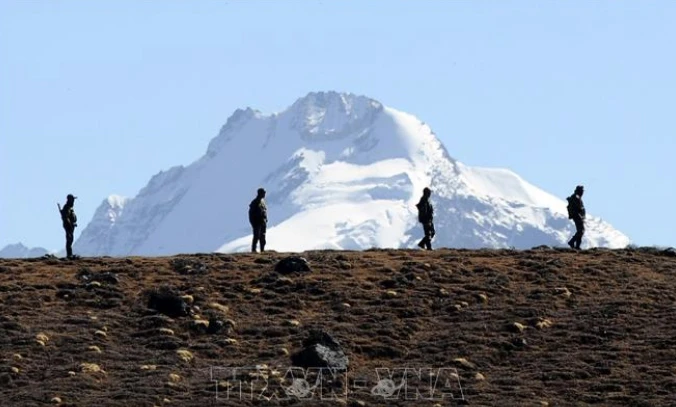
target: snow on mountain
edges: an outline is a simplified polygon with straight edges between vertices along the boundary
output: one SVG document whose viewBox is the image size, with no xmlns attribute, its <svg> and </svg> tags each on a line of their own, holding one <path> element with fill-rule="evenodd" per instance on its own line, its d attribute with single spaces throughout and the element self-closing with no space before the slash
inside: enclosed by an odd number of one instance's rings
<svg viewBox="0 0 676 407">
<path fill-rule="evenodd" d="M 116 195 L 111 195 L 105 199 L 96 211 L 91 221 L 84 229 L 75 244 L 74 248 L 86 247 L 86 253 L 94 253 L 98 255 L 107 255 L 115 243 L 119 241 L 119 233 L 125 230 L 117 227 L 118 221 L 122 219 L 125 206 L 130 199 Z"/>
<path fill-rule="evenodd" d="M 363 249 L 373 247 L 414 247 L 421 233 L 414 208 L 425 185 L 434 189 L 432 200 L 435 205 L 436 247 L 530 247 L 543 244 L 563 245 L 572 233 L 572 223 L 566 217 L 565 201 L 537 188 L 508 170 L 469 167 L 453 159 L 429 127 L 413 116 L 385 106 L 367 97 L 331 92 L 309 93 L 280 114 L 265 115 L 250 108 L 236 110 L 209 145 L 205 155 L 187 167 L 175 167 L 155 175 L 136 197 L 129 199 L 116 197 L 105 200 L 74 246 L 76 253 L 84 255 L 159 255 L 192 252 L 227 252 L 249 250 L 251 233 L 247 216 L 248 204 L 259 186 L 266 188 L 269 211 L 268 250 L 297 251 L 315 249 Z M 628 238 L 597 218 L 589 217 L 585 246 L 625 247 L 629 242 Z"/>
<path fill-rule="evenodd" d="M 27 247 L 21 243 L 17 243 L 15 244 L 11 244 L 6 246 L 0 250 L 0 258 L 28 258 L 41 257 L 49 253 L 46 249 L 40 247 L 30 248 Z"/>
</svg>

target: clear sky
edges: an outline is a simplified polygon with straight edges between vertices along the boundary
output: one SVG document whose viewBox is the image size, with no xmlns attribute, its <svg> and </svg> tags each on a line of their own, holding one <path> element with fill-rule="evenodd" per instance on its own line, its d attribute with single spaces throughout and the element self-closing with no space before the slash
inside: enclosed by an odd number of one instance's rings
<svg viewBox="0 0 676 407">
<path fill-rule="evenodd" d="M 0 0 L 0 246 L 20 241 L 29 246 L 62 249 L 64 238 L 56 206 L 69 192 L 80 196 L 75 207 L 82 231 L 103 199 L 112 193 L 133 197 L 152 175 L 171 166 L 190 163 L 204 154 L 209 141 L 236 108 L 250 106 L 266 113 L 280 111 L 310 91 L 337 90 L 370 96 L 389 106 L 412 113 L 430 125 L 454 158 L 469 165 L 509 168 L 533 184 L 563 198 L 579 183 L 586 185 L 585 202 L 589 212 L 610 222 L 639 245 L 676 245 L 676 156 L 676 1 L 302 1 L 14 1 Z"/>
</svg>

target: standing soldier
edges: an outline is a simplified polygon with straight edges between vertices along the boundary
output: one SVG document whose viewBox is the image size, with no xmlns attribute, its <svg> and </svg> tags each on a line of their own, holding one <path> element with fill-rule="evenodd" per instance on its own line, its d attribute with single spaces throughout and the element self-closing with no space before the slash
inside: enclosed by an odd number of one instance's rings
<svg viewBox="0 0 676 407">
<path fill-rule="evenodd" d="M 256 252 L 257 243 L 260 242 L 260 248 L 261 252 L 264 252 L 266 241 L 267 213 L 267 207 L 264 199 L 267 192 L 262 188 L 257 189 L 257 197 L 249 204 L 249 220 L 253 230 L 252 252 Z"/>
<path fill-rule="evenodd" d="M 72 246 L 74 238 L 74 230 L 77 226 L 77 218 L 75 214 L 73 209 L 74 201 L 77 198 L 71 194 L 67 194 L 67 201 L 63 207 L 63 208 L 57 203 L 61 216 L 63 227 L 66 233 L 66 250 L 68 259 L 74 259 L 75 257 L 72 252 Z"/>
<path fill-rule="evenodd" d="M 568 202 L 568 207 L 567 205 L 569 219 L 573 220 L 576 228 L 576 232 L 572 238 L 568 241 L 568 245 L 573 249 L 579 250 L 581 245 L 582 238 L 585 231 L 584 226 L 584 222 L 586 215 L 586 211 L 582 200 L 582 196 L 584 192 L 584 188 L 582 185 L 578 185 L 575 190 L 573 195 L 567 198 Z"/>
<path fill-rule="evenodd" d="M 432 250 L 431 241 L 435 235 L 435 231 L 433 221 L 433 207 L 429 200 L 432 191 L 429 188 L 425 187 L 423 191 L 423 195 L 416 206 L 418 210 L 418 219 L 420 223 L 422 223 L 424 231 L 424 238 L 419 242 L 418 246 L 421 248 L 425 248 L 428 250 Z"/>
</svg>

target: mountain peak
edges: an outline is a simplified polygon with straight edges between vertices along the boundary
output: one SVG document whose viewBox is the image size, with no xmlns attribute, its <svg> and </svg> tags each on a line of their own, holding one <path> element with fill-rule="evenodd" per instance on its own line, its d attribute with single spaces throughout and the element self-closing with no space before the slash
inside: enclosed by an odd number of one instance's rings
<svg viewBox="0 0 676 407">
<path fill-rule="evenodd" d="M 210 144 L 206 156 L 185 167 L 175 167 L 155 175 L 136 197 L 129 200 L 108 199 L 99 209 L 76 243 L 75 252 L 84 255 L 159 255 L 193 252 L 248 250 L 252 241 L 245 208 L 256 188 L 264 186 L 268 192 L 270 220 L 268 233 L 271 250 L 290 251 L 327 248 L 340 249 L 362 249 L 372 247 L 414 247 L 420 234 L 415 205 L 424 187 L 432 187 L 437 231 L 435 245 L 467 248 L 490 247 L 510 247 L 525 248 L 540 245 L 563 245 L 572 234 L 572 223 L 567 219 L 564 201 L 541 190 L 508 171 L 467 167 L 450 157 L 441 142 L 427 125 L 414 116 L 383 105 L 368 97 L 330 91 L 309 93 L 278 114 L 264 115 L 251 108 L 237 109 Z M 585 241 L 588 246 L 624 247 L 630 240 L 606 223 L 590 216 Z"/>
<path fill-rule="evenodd" d="M 374 99 L 349 93 L 340 93 L 333 91 L 326 92 L 312 92 L 296 101 L 288 110 L 292 117 L 292 128 L 298 131 L 304 140 L 314 140 L 338 138 L 342 135 L 354 129 L 367 127 L 383 109 L 383 105 Z"/>
<path fill-rule="evenodd" d="M 353 93 L 330 91 L 319 91 L 315 92 L 310 92 L 305 96 L 297 99 L 289 109 L 296 109 L 303 106 L 311 106 L 328 108 L 332 106 L 343 107 L 346 111 L 350 111 L 353 105 L 372 103 L 375 106 L 381 106 L 381 103 L 373 99 L 366 96 L 353 94 Z"/>
</svg>

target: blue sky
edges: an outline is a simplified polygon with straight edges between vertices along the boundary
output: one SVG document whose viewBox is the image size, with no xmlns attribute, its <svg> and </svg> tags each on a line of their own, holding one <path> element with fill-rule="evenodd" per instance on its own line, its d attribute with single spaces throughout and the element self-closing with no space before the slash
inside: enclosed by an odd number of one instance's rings
<svg viewBox="0 0 676 407">
<path fill-rule="evenodd" d="M 639 245 L 676 245 L 676 191 L 674 187 L 676 134 L 676 2 L 670 1 L 225 1 L 0 1 L 0 8 L 0 246 L 20 241 L 28 245 L 61 250 L 64 239 L 56 206 L 70 192 L 80 196 L 75 207 L 83 229 L 102 200 L 111 193 L 134 196 L 153 174 L 175 165 L 191 163 L 205 152 L 208 142 L 236 108 L 250 106 L 266 113 L 279 111 L 310 91 L 335 90 L 367 95 L 398 109 L 414 114 L 430 125 L 454 158 L 470 165 L 510 168 L 535 185 L 563 198 L 578 184 L 585 184 L 588 211 L 612 223 Z"/>
</svg>

